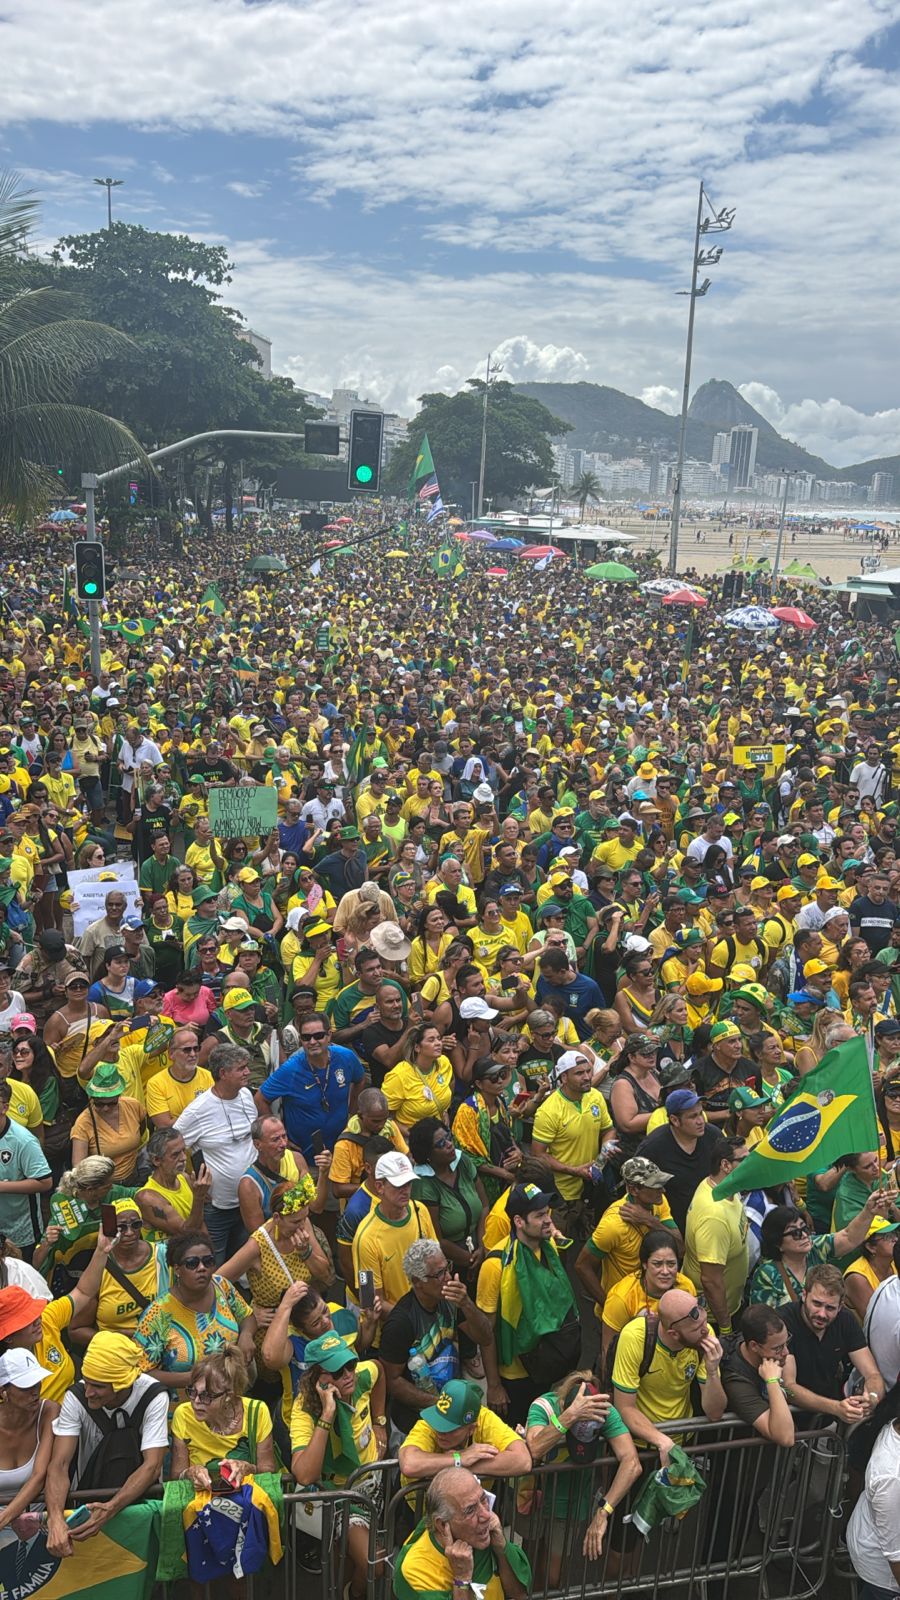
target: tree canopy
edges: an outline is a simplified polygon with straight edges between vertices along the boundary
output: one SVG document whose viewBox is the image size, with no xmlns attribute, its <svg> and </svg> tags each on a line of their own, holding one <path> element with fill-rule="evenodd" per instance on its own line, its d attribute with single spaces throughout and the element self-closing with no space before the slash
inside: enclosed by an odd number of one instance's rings
<svg viewBox="0 0 900 1600">
<path fill-rule="evenodd" d="M 430 392 L 420 397 L 420 410 L 410 424 L 408 440 L 394 450 L 387 473 L 387 486 L 394 491 L 405 490 L 423 434 L 427 432 L 444 501 L 454 499 L 463 506 L 470 504 L 471 484 L 479 478 L 484 388 L 483 380 L 471 379 L 466 388 L 452 396 Z M 485 495 L 494 500 L 512 499 L 532 487 L 546 486 L 554 480 L 554 467 L 550 440 L 566 433 L 570 425 L 555 416 L 538 401 L 524 395 L 506 381 L 492 382 L 489 397 L 485 481 Z"/>
</svg>

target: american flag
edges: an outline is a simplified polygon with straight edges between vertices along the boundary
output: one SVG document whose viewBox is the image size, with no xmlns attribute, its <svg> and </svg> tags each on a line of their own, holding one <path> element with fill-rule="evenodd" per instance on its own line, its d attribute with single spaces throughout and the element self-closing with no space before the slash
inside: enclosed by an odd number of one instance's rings
<svg viewBox="0 0 900 1600">
<path fill-rule="evenodd" d="M 425 484 L 419 489 L 417 498 L 420 500 L 426 500 L 439 495 L 439 487 L 436 475 L 427 480 Z"/>
</svg>

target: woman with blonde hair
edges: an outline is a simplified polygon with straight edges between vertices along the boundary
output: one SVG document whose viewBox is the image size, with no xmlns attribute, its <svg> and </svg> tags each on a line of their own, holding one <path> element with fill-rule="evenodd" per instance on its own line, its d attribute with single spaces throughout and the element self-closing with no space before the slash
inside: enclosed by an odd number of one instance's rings
<svg viewBox="0 0 900 1600">
<path fill-rule="evenodd" d="M 271 1415 L 268 1406 L 260 1400 L 247 1398 L 248 1370 L 244 1356 L 237 1346 L 229 1345 L 207 1355 L 193 1366 L 186 1392 L 187 1399 L 175 1408 L 171 1423 L 172 1445 L 169 1479 L 188 1478 L 198 1490 L 210 1489 L 213 1476 L 218 1476 L 226 1462 L 235 1488 L 250 1473 L 276 1471 Z"/>
<path fill-rule="evenodd" d="M 841 1014 L 823 1006 L 816 1014 L 809 1039 L 797 1049 L 794 1062 L 797 1074 L 803 1076 L 819 1063 L 827 1052 L 836 1045 L 856 1036 L 856 1030 L 842 1020 Z"/>
</svg>

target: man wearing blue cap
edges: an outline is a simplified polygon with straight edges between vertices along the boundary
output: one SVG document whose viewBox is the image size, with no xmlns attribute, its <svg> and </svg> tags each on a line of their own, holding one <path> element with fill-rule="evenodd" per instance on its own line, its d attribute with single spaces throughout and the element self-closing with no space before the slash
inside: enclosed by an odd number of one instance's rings
<svg viewBox="0 0 900 1600">
<path fill-rule="evenodd" d="M 655 1129 L 639 1146 L 637 1154 L 648 1158 L 663 1170 L 671 1174 L 664 1191 L 677 1229 L 684 1236 L 688 1208 L 699 1184 L 709 1175 L 711 1149 L 719 1138 L 718 1130 L 706 1122 L 700 1098 L 691 1088 L 675 1088 L 666 1098 L 665 1105 L 668 1121 L 666 1125 Z"/>
</svg>

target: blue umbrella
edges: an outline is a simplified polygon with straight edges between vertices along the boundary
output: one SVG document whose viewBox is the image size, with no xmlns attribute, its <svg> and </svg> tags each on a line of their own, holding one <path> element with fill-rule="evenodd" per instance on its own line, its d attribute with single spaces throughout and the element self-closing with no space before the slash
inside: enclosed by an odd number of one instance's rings
<svg viewBox="0 0 900 1600">
<path fill-rule="evenodd" d="M 69 510 L 65 509 L 63 510 L 58 510 L 50 514 L 49 521 L 56 523 L 65 523 L 79 520 L 75 513 Z"/>
<path fill-rule="evenodd" d="M 733 628 L 745 628 L 751 631 L 762 631 L 778 628 L 778 619 L 774 617 L 770 611 L 762 607 L 753 605 L 730 610 L 724 615 L 722 620 L 726 626 Z"/>
<path fill-rule="evenodd" d="M 524 542 L 511 537 L 493 539 L 488 543 L 486 543 L 485 548 L 492 551 L 511 552 L 524 547 Z"/>
</svg>

